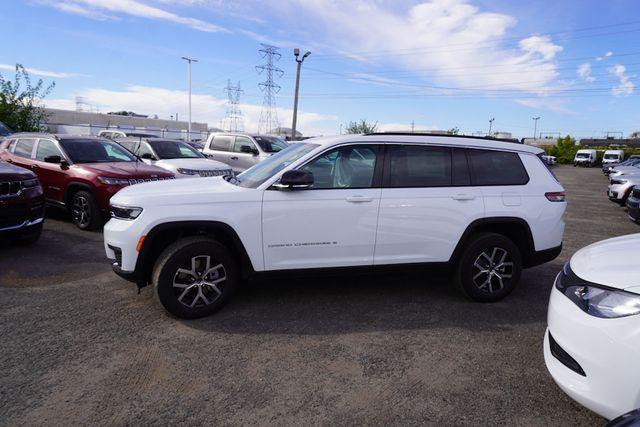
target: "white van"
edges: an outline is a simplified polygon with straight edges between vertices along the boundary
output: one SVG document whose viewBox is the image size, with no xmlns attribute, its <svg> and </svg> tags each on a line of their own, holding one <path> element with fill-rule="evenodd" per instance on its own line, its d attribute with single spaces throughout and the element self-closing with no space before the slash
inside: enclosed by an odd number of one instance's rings
<svg viewBox="0 0 640 427">
<path fill-rule="evenodd" d="M 606 150 L 604 153 L 602 161 L 603 165 L 622 162 L 624 159 L 624 151 L 622 150 Z"/>
<path fill-rule="evenodd" d="M 579 165 L 589 167 L 591 167 L 595 165 L 597 158 L 597 151 L 594 149 L 579 149 L 576 153 L 574 160 L 574 167 Z"/>
</svg>

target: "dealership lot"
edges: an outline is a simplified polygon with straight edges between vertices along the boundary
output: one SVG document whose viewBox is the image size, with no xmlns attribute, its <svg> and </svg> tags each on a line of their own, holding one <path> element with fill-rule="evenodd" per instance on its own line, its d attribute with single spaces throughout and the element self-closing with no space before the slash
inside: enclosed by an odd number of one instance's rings
<svg viewBox="0 0 640 427">
<path fill-rule="evenodd" d="M 603 421 L 565 396 L 554 384 L 543 365 L 542 346 L 548 297 L 553 278 L 565 260 L 579 248 L 601 239 L 640 231 L 620 207 L 606 200 L 606 179 L 599 170 L 561 166 L 554 170 L 566 188 L 569 202 L 563 252 L 556 261 L 525 271 L 520 286 L 503 302 L 484 305 L 466 301 L 443 280 L 416 273 L 305 280 L 276 280 L 255 282 L 245 287 L 219 314 L 193 322 L 169 318 L 153 300 L 150 288 L 136 296 L 135 286 L 113 275 L 104 256 L 101 234 L 80 231 L 61 214 L 50 212 L 42 239 L 33 247 L 0 248 L 0 362 L 4 368 L 0 384 L 0 419 L 7 424 L 81 423 L 260 423 L 365 423 L 374 424 L 435 422 L 449 424 L 597 424 Z"/>
</svg>

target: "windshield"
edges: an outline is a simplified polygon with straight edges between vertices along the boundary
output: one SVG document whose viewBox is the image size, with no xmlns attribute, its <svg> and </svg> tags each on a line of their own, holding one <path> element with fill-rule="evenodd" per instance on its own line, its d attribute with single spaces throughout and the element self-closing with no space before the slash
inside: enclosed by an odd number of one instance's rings
<svg viewBox="0 0 640 427">
<path fill-rule="evenodd" d="M 319 146 L 317 144 L 301 143 L 289 146 L 277 153 L 247 170 L 236 177 L 236 184 L 243 187 L 252 188 L 256 188 L 273 176 L 295 161 L 302 157 Z"/>
<path fill-rule="evenodd" d="M 11 134 L 12 132 L 4 123 L 0 122 L 0 136 L 7 136 Z"/>
<path fill-rule="evenodd" d="M 579 153 L 575 156 L 578 158 L 588 158 L 591 156 L 587 153 Z"/>
<path fill-rule="evenodd" d="M 604 157 L 604 159 L 617 159 L 620 157 L 616 154 L 605 154 Z"/>
<path fill-rule="evenodd" d="M 63 148 L 73 163 L 92 163 L 115 162 L 128 162 L 136 160 L 134 156 L 124 148 L 116 143 L 103 139 L 61 139 L 60 144 Z"/>
<path fill-rule="evenodd" d="M 152 140 L 147 141 L 151 146 L 159 158 L 160 159 L 194 158 L 203 158 L 204 156 L 194 148 L 187 144 L 179 141 L 157 140 Z"/>
<path fill-rule="evenodd" d="M 280 151 L 288 147 L 287 143 L 281 139 L 277 137 L 258 136 L 254 136 L 255 141 L 259 144 L 262 150 L 267 153 L 275 153 Z"/>
</svg>

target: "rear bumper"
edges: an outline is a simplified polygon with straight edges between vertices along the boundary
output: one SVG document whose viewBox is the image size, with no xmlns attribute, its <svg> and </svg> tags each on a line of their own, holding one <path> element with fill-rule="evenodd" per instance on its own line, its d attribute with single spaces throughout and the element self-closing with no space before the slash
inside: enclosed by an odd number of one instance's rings
<svg viewBox="0 0 640 427">
<path fill-rule="evenodd" d="M 540 265 L 553 260 L 558 257 L 562 250 L 562 242 L 560 245 L 555 247 L 539 251 L 535 251 L 526 261 L 524 267 L 528 268 Z"/>
</svg>

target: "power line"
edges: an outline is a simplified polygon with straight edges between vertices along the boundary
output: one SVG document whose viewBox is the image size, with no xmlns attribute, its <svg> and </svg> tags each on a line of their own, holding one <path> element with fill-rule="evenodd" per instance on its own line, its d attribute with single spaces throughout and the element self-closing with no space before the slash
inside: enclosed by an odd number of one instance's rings
<svg viewBox="0 0 640 427">
<path fill-rule="evenodd" d="M 222 126 L 224 130 L 235 132 L 244 132 L 244 126 L 242 113 L 239 106 L 240 95 L 244 92 L 241 88 L 239 81 L 237 86 L 232 86 L 230 80 L 228 80 L 225 90 L 228 99 L 227 104 L 227 110 L 225 116 L 222 121 Z"/>
<path fill-rule="evenodd" d="M 275 98 L 275 94 L 280 91 L 281 86 L 274 82 L 274 75 L 282 78 L 284 71 L 273 64 L 281 58 L 278 47 L 265 44 L 261 44 L 263 48 L 258 51 L 266 63 L 255 67 L 258 74 L 265 74 L 266 80 L 258 84 L 260 90 L 264 92 L 263 103 L 258 128 L 258 133 L 271 133 L 279 127 Z"/>
</svg>

